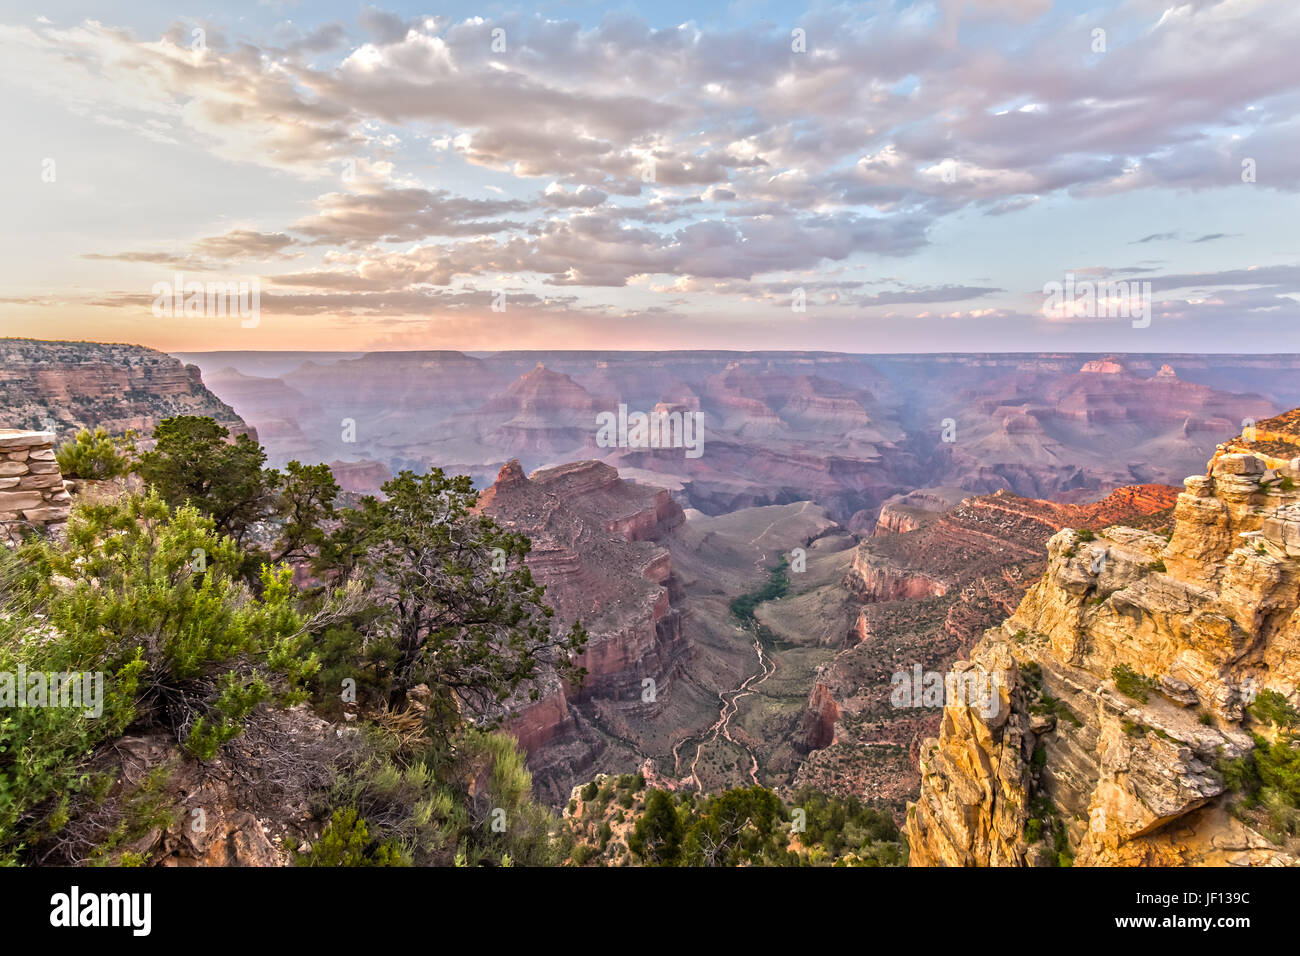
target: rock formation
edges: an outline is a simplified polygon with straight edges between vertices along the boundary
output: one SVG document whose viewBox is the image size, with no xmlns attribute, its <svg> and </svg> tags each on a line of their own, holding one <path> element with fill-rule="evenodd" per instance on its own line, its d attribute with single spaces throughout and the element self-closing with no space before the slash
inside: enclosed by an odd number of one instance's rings
<svg viewBox="0 0 1300 956">
<path fill-rule="evenodd" d="M 926 740 L 920 749 L 921 796 L 908 810 L 906 829 L 914 865 L 1039 865 L 1072 861 L 1081 865 L 1293 865 L 1297 859 L 1228 811 L 1234 798 L 1218 766 L 1251 750 L 1254 724 L 1245 706 L 1258 691 L 1274 690 L 1296 703 L 1300 677 L 1300 503 L 1296 412 L 1268 422 L 1264 435 L 1244 436 L 1219 447 L 1205 475 L 1190 476 L 1177 500 L 1171 537 L 1132 528 L 1110 527 L 1094 535 L 1063 529 L 1049 541 L 1047 569 L 1006 622 L 987 631 L 962 667 L 997 679 L 1001 692 L 992 715 L 955 703 L 945 708 L 937 739 Z M 1270 443 L 1268 457 L 1255 453 L 1259 441 Z M 1060 833 L 1053 847 L 1042 834 Z"/>
<path fill-rule="evenodd" d="M 388 467 L 381 462 L 365 460 L 357 461 L 344 461 L 336 460 L 329 463 L 331 472 L 342 491 L 363 494 L 377 494 L 383 484 L 390 480 L 393 476 Z"/>
<path fill-rule="evenodd" d="M 948 486 L 974 495 L 1004 489 L 1028 497 L 1085 502 L 1126 484 L 1179 482 L 1247 419 L 1261 419 L 1300 402 L 1297 356 L 1095 356 L 1078 354 L 872 356 L 806 352 L 506 352 L 476 356 L 455 352 L 378 352 L 356 357 L 322 353 L 286 354 L 276 361 L 227 352 L 187 356 L 202 365 L 217 391 L 263 432 L 271 463 L 368 459 L 392 469 L 439 467 L 489 486 L 503 462 L 518 457 L 525 470 L 596 457 L 621 470 L 659 475 L 648 480 L 671 490 L 680 504 L 716 516 L 741 508 L 812 500 L 854 533 L 871 533 L 882 501 L 918 488 Z M 680 450 L 597 447 L 595 414 L 623 405 L 642 413 L 665 406 L 704 414 L 704 455 L 689 459 Z M 954 422 L 953 432 L 941 440 L 947 418 Z"/>
<path fill-rule="evenodd" d="M 877 534 L 857 544 L 839 590 L 854 609 L 855 624 L 845 636 L 848 646 L 820 670 L 800 725 L 807 732 L 825 724 L 828 699 L 836 704 L 834 731 L 806 734 L 824 741 L 799 769 L 798 780 L 846 794 L 867 792 L 898 805 L 915 794 L 917 783 L 914 758 L 921 741 L 940 729 L 938 709 L 893 706 L 891 676 L 920 666 L 923 671 L 946 671 L 987 629 L 1011 614 L 1043 570 L 1046 541 L 1062 527 L 1099 528 L 1118 520 L 1158 523 L 1171 511 L 1178 491 L 1170 486 L 1148 485 L 1119 489 L 1097 503 L 1074 505 L 1024 498 L 1005 492 L 973 496 L 945 508 L 949 490 L 924 490 L 897 500 L 890 510 L 914 525 L 908 530 L 877 528 Z"/>
<path fill-rule="evenodd" d="M 667 492 L 622 481 L 614 468 L 593 460 L 525 473 L 517 460 L 503 466 L 495 484 L 480 496 L 479 508 L 508 529 L 526 534 L 533 544 L 526 561 L 536 580 L 547 587 L 545 601 L 555 608 L 561 627 L 580 619 L 590 636 L 579 662 L 589 672 L 582 688 L 561 686 L 557 680 L 546 681 L 539 698 L 522 709 L 510 727 L 528 752 L 536 792 L 545 799 L 560 800 L 601 755 L 608 744 L 622 739 L 624 745 L 661 707 L 688 652 L 681 625 L 681 604 L 668 552 L 654 543 L 683 521 L 685 516 Z M 653 700 L 643 700 L 643 680 L 655 681 Z"/>
<path fill-rule="evenodd" d="M 8 425 L 55 432 L 55 441 L 67 440 L 82 428 L 102 427 L 114 435 L 134 430 L 147 439 L 161 419 L 176 415 L 210 416 L 236 434 L 245 432 L 256 439 L 257 433 L 203 384 L 199 368 L 162 353 L 141 346 L 79 342 L 55 342 L 21 339 L 0 339 L 0 408 Z"/>
</svg>

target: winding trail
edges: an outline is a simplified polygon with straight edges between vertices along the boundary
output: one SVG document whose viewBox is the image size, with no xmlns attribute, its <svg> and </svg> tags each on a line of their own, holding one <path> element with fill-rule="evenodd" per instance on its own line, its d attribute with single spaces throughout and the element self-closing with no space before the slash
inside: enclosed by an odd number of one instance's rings
<svg viewBox="0 0 1300 956">
<path fill-rule="evenodd" d="M 719 693 L 721 706 L 718 720 L 706 731 L 697 744 L 695 753 L 690 765 L 690 776 L 697 790 L 703 793 L 703 787 L 696 770 L 705 744 L 721 735 L 726 740 L 741 749 L 750 757 L 751 765 L 749 775 L 754 785 L 758 785 L 757 775 L 758 765 L 756 757 L 748 746 L 731 736 L 729 723 L 738 711 L 738 703 L 740 699 L 756 692 L 756 688 L 769 678 L 776 671 L 776 664 L 764 652 L 760 641 L 755 637 L 753 644 L 761 671 L 748 677 L 736 689 Z M 679 773 L 681 758 L 678 751 L 681 746 L 695 738 L 687 738 L 673 747 L 674 773 Z"/>
<path fill-rule="evenodd" d="M 674 745 L 672 752 L 674 760 L 674 775 L 680 777 L 681 760 L 680 749 L 693 740 L 698 740 L 693 758 L 689 767 L 691 780 L 697 791 L 703 792 L 704 788 L 699 778 L 697 769 L 705 744 L 716 739 L 719 735 L 745 752 L 750 758 L 749 776 L 754 785 L 760 784 L 757 778 L 758 762 L 756 756 L 749 747 L 731 735 L 730 722 L 738 712 L 740 699 L 755 693 L 757 688 L 776 671 L 776 663 L 765 654 L 760 639 L 754 635 L 753 644 L 760 670 L 750 675 L 735 689 L 718 693 L 721 704 L 718 720 L 699 737 L 688 737 Z M 776 524 L 788 515 L 773 521 L 748 543 L 755 544 L 767 535 Z M 759 561 L 759 567 L 765 567 L 769 558 L 765 549 Z M 811 502 L 803 502 L 796 516 L 803 514 Z M 746 633 L 746 628 L 736 627 L 739 632 Z"/>
</svg>

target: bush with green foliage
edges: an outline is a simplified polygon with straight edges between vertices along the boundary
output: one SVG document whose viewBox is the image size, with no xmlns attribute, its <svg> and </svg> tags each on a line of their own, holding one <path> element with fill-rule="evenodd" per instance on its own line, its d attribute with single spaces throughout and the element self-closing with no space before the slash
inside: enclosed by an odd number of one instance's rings
<svg viewBox="0 0 1300 956">
<path fill-rule="evenodd" d="M 1147 702 L 1150 694 L 1159 685 L 1156 680 L 1139 673 L 1127 664 L 1120 664 L 1112 668 L 1111 675 L 1119 691 L 1129 697 L 1143 703 Z"/>
<path fill-rule="evenodd" d="M 134 432 L 129 432 L 121 437 L 113 437 L 104 428 L 97 428 L 92 432 L 87 429 L 81 429 L 74 438 L 58 448 L 55 454 L 63 478 L 106 480 L 125 475 L 131 467 L 134 448 Z"/>
<path fill-rule="evenodd" d="M 169 506 L 178 507 L 188 504 L 211 518 L 218 535 L 232 537 L 240 545 L 255 524 L 266 519 L 273 510 L 274 492 L 270 477 L 263 469 L 266 458 L 264 450 L 245 433 L 230 441 L 228 429 L 208 417 L 178 416 L 164 419 L 154 431 L 155 447 L 140 456 L 136 469 L 145 483 L 156 491 Z"/>
<path fill-rule="evenodd" d="M 1217 767 L 1228 789 L 1241 795 L 1232 811 L 1262 831 L 1273 843 L 1300 850 L 1300 735 L 1295 730 L 1300 724 L 1300 715 L 1281 693 L 1265 689 L 1248 708 L 1251 718 L 1271 729 L 1273 740 L 1258 733 L 1253 735 L 1255 748 L 1236 759 L 1222 760 Z"/>
<path fill-rule="evenodd" d="M 553 812 L 533 801 L 531 776 L 515 739 L 507 734 L 461 727 L 452 740 L 423 740 L 412 746 L 379 729 L 371 730 L 352 762 L 340 769 L 324 800 L 326 811 L 335 815 L 349 811 L 365 822 L 372 843 L 394 847 L 389 858 L 405 865 L 496 865 L 506 856 L 515 864 L 529 866 L 556 865 L 568 850 L 550 836 L 559 824 Z"/>
<path fill-rule="evenodd" d="M 651 789 L 628 842 L 634 860 L 647 865 L 674 866 L 787 866 L 811 865 L 896 866 L 906 864 L 908 850 L 891 816 L 861 803 L 857 798 L 839 798 L 805 786 L 795 793 L 788 805 L 767 787 L 753 786 L 710 795 L 675 794 Z"/>
<path fill-rule="evenodd" d="M 410 865 L 396 840 L 377 841 L 370 836 L 368 823 L 352 808 L 341 808 L 334 811 L 330 822 L 307 854 L 297 854 L 296 861 L 299 866 L 358 867 L 385 867 Z"/>
<path fill-rule="evenodd" d="M 673 866 L 680 862 L 684 826 L 670 793 L 653 788 L 647 795 L 645 808 L 638 820 L 628 841 L 629 849 L 633 855 L 646 864 L 654 866 Z"/>
<path fill-rule="evenodd" d="M 366 636 L 390 639 L 395 655 L 388 677 L 390 704 L 400 706 L 410 689 L 422 683 L 431 689 L 430 721 L 454 726 L 464 705 L 482 715 L 505 704 L 525 684 L 548 668 L 568 680 L 580 681 L 586 673 L 573 662 L 588 638 L 579 623 L 563 630 L 552 627 L 553 610 L 543 602 L 545 588 L 536 584 L 523 560 L 531 545 L 525 536 L 501 528 L 488 516 L 473 511 L 478 496 L 467 476 L 448 477 L 438 468 L 422 476 L 405 470 L 383 486 L 384 499 L 366 496 L 358 508 L 340 510 L 338 525 L 323 543 L 316 570 L 339 581 L 353 576 L 362 583 L 376 613 L 364 623 Z M 507 561 L 506 571 L 499 570 L 501 556 Z"/>
<path fill-rule="evenodd" d="M 130 493 L 112 502 L 74 507 L 64 539 L 33 540 L 19 552 L 29 571 L 19 578 L 20 593 L 58 635 L 63 653 L 83 670 L 101 670 L 116 675 L 128 669 L 138 687 L 132 704 L 136 718 L 167 722 L 193 753 L 206 759 L 238 732 L 244 717 L 261 702 L 275 698 L 287 705 L 305 699 L 304 685 L 317 668 L 306 619 L 298 612 L 289 568 L 263 568 L 260 595 L 254 595 L 237 573 L 243 558 L 232 539 L 218 535 L 211 520 L 188 505 L 172 511 L 154 491 L 146 495 Z"/>
<path fill-rule="evenodd" d="M 74 506 L 63 538 L 33 539 L 12 555 L 4 548 L 0 601 L 0 668 L 104 674 L 104 714 L 96 720 L 66 707 L 10 709 L 0 721 L 0 853 L 16 853 L 41 831 L 47 834 L 63 825 L 68 800 L 93 783 L 82 771 L 93 750 L 119 736 L 129 725 L 166 727 L 195 756 L 208 760 L 241 729 L 247 716 L 263 702 L 294 703 L 305 698 L 304 685 L 316 669 L 307 619 L 298 611 L 289 569 L 263 569 L 260 594 L 254 595 L 238 573 L 243 558 L 232 539 L 217 535 L 212 521 L 190 506 L 171 510 L 157 494 L 127 494 L 110 503 Z"/>
</svg>

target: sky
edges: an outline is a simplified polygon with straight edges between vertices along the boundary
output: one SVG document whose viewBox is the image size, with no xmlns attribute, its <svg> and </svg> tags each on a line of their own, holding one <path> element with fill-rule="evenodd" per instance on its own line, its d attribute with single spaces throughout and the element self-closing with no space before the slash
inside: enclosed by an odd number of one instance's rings
<svg viewBox="0 0 1300 956">
<path fill-rule="evenodd" d="M 138 343 L 169 351 L 224 349 L 813 349 L 858 352 L 979 351 L 1300 352 L 1300 54 L 1300 5 L 1293 0 L 1129 0 L 1113 3 L 996 0 L 860 3 L 468 3 L 367 5 L 336 2 L 0 2 L 0 121 L 8 134 L 0 158 L 0 335 Z M 258 291 L 258 311 L 247 316 L 163 310 L 158 289 L 195 282 L 244 282 Z M 1065 283 L 1111 283 L 1099 302 L 1046 294 Z"/>
</svg>

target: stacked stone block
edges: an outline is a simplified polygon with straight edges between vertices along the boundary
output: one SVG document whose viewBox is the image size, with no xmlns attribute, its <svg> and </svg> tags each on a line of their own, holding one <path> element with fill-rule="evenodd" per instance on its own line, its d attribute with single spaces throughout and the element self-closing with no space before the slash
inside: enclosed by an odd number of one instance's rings
<svg viewBox="0 0 1300 956">
<path fill-rule="evenodd" d="M 0 540 L 18 540 L 29 530 L 34 528 L 61 529 L 69 516 L 71 497 L 65 488 L 53 447 L 55 437 L 52 432 L 0 429 Z"/>
</svg>

